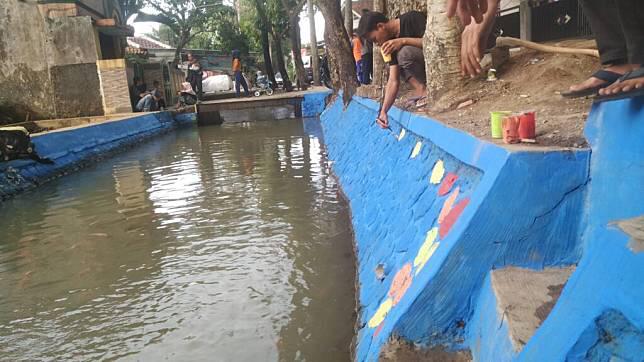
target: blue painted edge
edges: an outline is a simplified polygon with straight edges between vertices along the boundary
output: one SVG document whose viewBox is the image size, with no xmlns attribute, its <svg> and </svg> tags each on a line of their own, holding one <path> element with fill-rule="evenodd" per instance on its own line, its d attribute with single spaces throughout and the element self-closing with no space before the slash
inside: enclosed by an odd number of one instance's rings
<svg viewBox="0 0 644 362">
<path fill-rule="evenodd" d="M 304 93 L 304 99 L 302 103 L 302 117 L 317 117 L 324 111 L 326 103 L 326 98 L 333 92 L 327 89 L 314 92 Z"/>
<path fill-rule="evenodd" d="M 188 114 L 180 115 L 179 119 L 174 119 L 169 112 L 158 112 L 137 115 L 127 118 L 98 123 L 77 127 L 72 127 L 34 135 L 32 139 L 36 151 L 41 157 L 50 159 L 54 161 L 53 165 L 37 163 L 31 160 L 13 160 L 8 162 L 0 163 L 0 201 L 26 190 L 36 187 L 50 179 L 75 168 L 79 165 L 101 157 L 108 153 L 127 147 L 157 134 L 169 131 L 175 127 L 194 123 L 194 114 Z"/>
</svg>

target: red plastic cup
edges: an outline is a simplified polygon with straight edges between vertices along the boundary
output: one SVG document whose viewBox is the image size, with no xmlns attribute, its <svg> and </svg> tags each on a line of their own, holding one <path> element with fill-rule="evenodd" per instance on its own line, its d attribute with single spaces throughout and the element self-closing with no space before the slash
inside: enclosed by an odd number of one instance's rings
<svg viewBox="0 0 644 362">
<path fill-rule="evenodd" d="M 519 117 L 519 121 L 518 134 L 521 139 L 536 139 L 536 121 L 535 112 L 525 112 Z"/>
<path fill-rule="evenodd" d="M 504 118 L 502 123 L 503 131 L 503 138 L 504 142 L 509 144 L 520 143 L 521 139 L 519 135 L 519 130 L 520 116 L 509 116 Z"/>
</svg>

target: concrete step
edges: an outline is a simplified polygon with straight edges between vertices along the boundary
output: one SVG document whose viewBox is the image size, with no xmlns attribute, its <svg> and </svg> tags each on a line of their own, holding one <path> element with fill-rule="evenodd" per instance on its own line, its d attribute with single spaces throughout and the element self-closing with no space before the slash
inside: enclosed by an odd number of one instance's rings
<svg viewBox="0 0 644 362">
<path fill-rule="evenodd" d="M 509 267 L 501 269 L 493 270 L 486 280 L 479 297 L 475 313 L 470 323 L 468 337 L 474 361 L 510 361 L 515 359 L 539 327 L 548 316 L 556 303 L 568 279 L 574 270 L 574 267 L 558 268 L 550 268 L 538 271 L 514 267 Z"/>
</svg>

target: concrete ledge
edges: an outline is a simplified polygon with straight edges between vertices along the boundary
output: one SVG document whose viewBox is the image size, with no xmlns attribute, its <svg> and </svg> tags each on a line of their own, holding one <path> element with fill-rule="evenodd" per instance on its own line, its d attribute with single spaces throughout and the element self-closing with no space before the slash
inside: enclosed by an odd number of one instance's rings
<svg viewBox="0 0 644 362">
<path fill-rule="evenodd" d="M 33 135 L 32 140 L 35 145 L 36 152 L 43 158 L 48 158 L 54 161 L 53 165 L 42 164 L 29 160 L 15 160 L 8 162 L 0 163 L 0 199 L 5 199 L 25 190 L 33 188 L 42 183 L 113 151 L 120 150 L 154 135 L 171 129 L 177 124 L 167 112 L 139 114 L 133 117 L 116 120 L 108 120 L 98 123 L 65 128 L 39 134 Z"/>
<path fill-rule="evenodd" d="M 476 311 L 468 327 L 468 337 L 470 348 L 476 361 L 509 361 L 514 360 L 538 328 L 549 315 L 574 268 L 548 268 L 540 271 L 513 267 L 508 267 L 492 271 L 486 280 L 478 299 Z"/>
</svg>

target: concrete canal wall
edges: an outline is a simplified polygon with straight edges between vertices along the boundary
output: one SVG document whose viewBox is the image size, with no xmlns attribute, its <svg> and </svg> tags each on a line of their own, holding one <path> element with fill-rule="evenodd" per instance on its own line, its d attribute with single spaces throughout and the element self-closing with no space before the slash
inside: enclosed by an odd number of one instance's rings
<svg viewBox="0 0 644 362">
<path fill-rule="evenodd" d="M 4 199 L 25 190 L 33 188 L 46 181 L 78 167 L 83 164 L 112 151 L 138 143 L 144 139 L 169 130 L 178 125 L 195 122 L 195 114 L 191 113 L 179 114 L 172 117 L 168 112 L 155 113 L 134 115 L 128 118 L 113 120 L 106 120 L 96 123 L 85 124 L 74 127 L 68 126 L 83 123 L 79 120 L 61 120 L 57 122 L 67 127 L 53 131 L 31 136 L 39 157 L 48 158 L 54 161 L 53 165 L 42 164 L 29 160 L 15 160 L 8 162 L 0 162 L 0 200 Z M 302 112 L 304 117 L 318 117 L 325 107 L 325 101 L 330 91 L 315 92 L 305 93 L 302 105 Z M 55 121 L 44 121 L 51 123 Z"/>
<path fill-rule="evenodd" d="M 357 249 L 359 289 L 359 325 L 355 360 L 376 360 L 388 340 L 393 337 L 424 347 L 441 345 L 450 350 L 469 350 L 476 361 L 555 361 L 613 351 L 642 352 L 644 263 L 639 240 L 629 249 L 626 235 L 608 222 L 640 216 L 644 213 L 644 178 L 643 155 L 644 119 L 641 100 L 608 103 L 594 108 L 588 123 L 587 135 L 593 147 L 593 158 L 590 150 L 506 147 L 486 142 L 432 120 L 395 109 L 390 112 L 391 133 L 374 125 L 378 104 L 357 96 L 345 111 L 338 100 L 322 114 L 325 140 L 333 167 L 350 202 Z M 626 229 L 642 231 L 642 223 L 631 220 Z M 609 332 L 619 346 L 600 341 Z"/>
<path fill-rule="evenodd" d="M 0 200 L 11 196 L 24 190 L 32 188 L 52 178 L 76 168 L 83 163 L 90 161 L 109 152 L 121 149 L 140 142 L 144 139 L 169 130 L 180 123 L 189 122 L 193 119 L 193 115 L 179 115 L 175 121 L 168 112 L 162 112 L 137 115 L 126 119 L 106 121 L 99 123 L 61 129 L 31 136 L 38 156 L 51 159 L 55 163 L 50 165 L 35 162 L 31 160 L 16 160 L 0 163 Z"/>
</svg>

